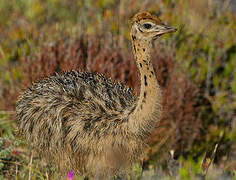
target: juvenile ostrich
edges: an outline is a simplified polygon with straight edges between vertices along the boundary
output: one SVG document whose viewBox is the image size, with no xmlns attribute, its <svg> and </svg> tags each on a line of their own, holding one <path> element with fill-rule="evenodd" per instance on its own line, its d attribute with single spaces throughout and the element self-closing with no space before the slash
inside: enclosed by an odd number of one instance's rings
<svg viewBox="0 0 236 180">
<path fill-rule="evenodd" d="M 25 137 L 29 144 L 47 159 L 55 163 L 61 172 L 64 172 L 72 170 L 78 174 L 92 178 L 97 177 L 103 179 L 128 172 L 132 164 L 141 161 L 143 156 L 147 138 L 150 134 L 159 120 L 162 112 L 161 99 L 161 91 L 156 78 L 150 58 L 152 41 L 156 39 L 163 34 L 176 31 L 176 29 L 166 26 L 155 16 L 153 16 L 147 12 L 143 12 L 135 15 L 132 21 L 131 34 L 132 48 L 136 61 L 139 72 L 140 78 L 141 89 L 138 97 L 135 97 L 130 88 L 109 79 L 105 79 L 104 76 L 96 73 L 71 71 L 49 77 L 35 83 L 22 94 L 18 101 L 16 106 L 17 118 L 20 124 L 19 130 Z"/>
</svg>

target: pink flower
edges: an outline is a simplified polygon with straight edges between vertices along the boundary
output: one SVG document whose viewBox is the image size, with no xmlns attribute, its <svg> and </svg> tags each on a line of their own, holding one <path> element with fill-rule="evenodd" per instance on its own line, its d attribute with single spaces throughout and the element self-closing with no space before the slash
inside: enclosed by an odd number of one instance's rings
<svg viewBox="0 0 236 180">
<path fill-rule="evenodd" d="M 67 174 L 67 180 L 73 180 L 74 178 L 74 172 L 73 171 L 69 171 Z"/>
</svg>

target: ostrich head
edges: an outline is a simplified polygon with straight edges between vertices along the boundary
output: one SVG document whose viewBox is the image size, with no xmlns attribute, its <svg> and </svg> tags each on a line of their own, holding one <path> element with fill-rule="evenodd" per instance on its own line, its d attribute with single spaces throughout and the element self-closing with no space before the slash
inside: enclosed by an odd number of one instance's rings
<svg viewBox="0 0 236 180">
<path fill-rule="evenodd" d="M 146 40 L 147 41 L 151 41 L 157 39 L 157 37 L 158 37 L 166 33 L 174 32 L 178 29 L 171 27 L 170 27 L 162 23 L 160 19 L 156 16 L 154 16 L 147 12 L 142 12 L 137 14 L 133 17 L 132 21 L 131 36 L 133 40 L 138 39 Z"/>
</svg>

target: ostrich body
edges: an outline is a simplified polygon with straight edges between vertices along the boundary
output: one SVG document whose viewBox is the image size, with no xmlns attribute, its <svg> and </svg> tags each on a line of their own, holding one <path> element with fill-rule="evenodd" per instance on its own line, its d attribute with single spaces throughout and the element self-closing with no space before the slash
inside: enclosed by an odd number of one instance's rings
<svg viewBox="0 0 236 180">
<path fill-rule="evenodd" d="M 152 41 L 162 34 L 175 31 L 175 29 L 162 24 L 158 18 L 146 12 L 142 12 L 134 16 L 132 23 L 131 34 L 132 48 L 136 61 L 139 72 L 141 88 L 138 98 L 133 94 L 131 89 L 121 84 L 106 78 L 102 75 L 94 73 L 73 71 L 64 73 L 40 80 L 35 83 L 22 94 L 18 101 L 16 106 L 17 118 L 20 123 L 20 131 L 25 137 L 29 144 L 46 158 L 58 165 L 59 170 L 63 172 L 73 170 L 77 173 L 85 176 L 94 177 L 99 174 L 100 179 L 127 172 L 133 163 L 141 161 L 143 156 L 146 145 L 146 141 L 151 132 L 160 118 L 162 109 L 161 102 L 161 91 L 156 78 L 150 58 L 150 54 Z"/>
</svg>

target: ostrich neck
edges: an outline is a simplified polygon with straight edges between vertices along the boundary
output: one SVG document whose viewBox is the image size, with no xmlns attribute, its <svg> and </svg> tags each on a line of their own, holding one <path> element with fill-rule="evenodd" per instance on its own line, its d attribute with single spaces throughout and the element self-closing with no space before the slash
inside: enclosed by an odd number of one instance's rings
<svg viewBox="0 0 236 180">
<path fill-rule="evenodd" d="M 140 81 L 140 91 L 137 102 L 136 101 L 136 106 L 134 110 L 130 115 L 130 127 L 133 131 L 139 135 L 144 136 L 150 133 L 160 119 L 161 111 L 162 110 L 161 103 L 161 90 L 157 81 L 156 77 L 151 60 L 151 42 L 144 40 L 139 40 L 132 36 L 132 45 L 133 53 L 135 57 L 137 66 L 139 71 Z"/>
</svg>

